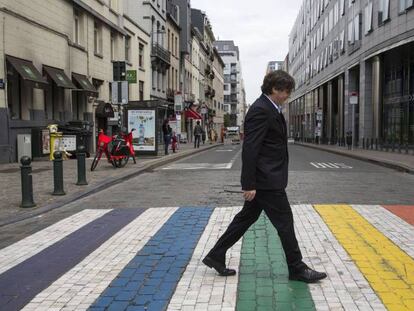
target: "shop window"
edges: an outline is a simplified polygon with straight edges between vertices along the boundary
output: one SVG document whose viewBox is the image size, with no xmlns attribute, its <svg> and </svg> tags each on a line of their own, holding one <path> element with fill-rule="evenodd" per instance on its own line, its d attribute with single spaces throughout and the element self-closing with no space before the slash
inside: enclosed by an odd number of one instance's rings
<svg viewBox="0 0 414 311">
<path fill-rule="evenodd" d="M 22 103 L 21 96 L 22 82 L 16 70 L 7 63 L 7 85 L 8 107 L 10 119 L 15 120 L 22 119 Z"/>
</svg>

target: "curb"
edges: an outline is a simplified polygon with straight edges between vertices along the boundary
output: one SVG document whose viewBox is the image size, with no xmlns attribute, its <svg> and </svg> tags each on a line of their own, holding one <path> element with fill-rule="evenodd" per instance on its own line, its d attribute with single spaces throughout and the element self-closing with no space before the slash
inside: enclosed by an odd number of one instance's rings
<svg viewBox="0 0 414 311">
<path fill-rule="evenodd" d="M 55 209 L 71 203 L 101 191 L 146 172 L 169 163 L 215 148 L 224 145 L 220 143 L 199 149 L 187 151 L 186 153 L 177 154 L 172 157 L 165 157 L 153 160 L 148 163 L 141 168 L 133 172 L 117 177 L 115 177 L 97 184 L 86 191 L 82 192 L 78 192 L 72 195 L 67 197 L 61 201 L 52 203 L 39 208 L 30 213 L 12 218 L 11 218 L 6 221 L 0 221 L 0 227 L 12 224 L 35 217 Z"/>
<path fill-rule="evenodd" d="M 352 154 L 338 150 L 334 150 L 321 147 L 316 146 L 318 145 L 304 144 L 299 142 L 295 142 L 295 145 L 297 145 L 314 149 L 321 150 L 335 154 L 344 156 L 371 163 L 381 166 L 393 169 L 411 174 L 414 174 L 414 169 L 407 166 L 403 164 L 398 163 L 380 159 L 370 158 L 362 156 L 356 154 Z"/>
</svg>

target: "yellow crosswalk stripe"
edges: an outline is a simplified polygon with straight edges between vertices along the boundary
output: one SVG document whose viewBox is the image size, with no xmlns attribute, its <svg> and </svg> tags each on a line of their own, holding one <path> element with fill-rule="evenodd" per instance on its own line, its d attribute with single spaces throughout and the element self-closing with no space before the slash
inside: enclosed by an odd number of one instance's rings
<svg viewBox="0 0 414 311">
<path fill-rule="evenodd" d="M 319 213 L 332 232 L 348 253 L 387 308 L 389 310 L 401 311 L 406 310 L 414 310 L 414 260 L 380 232 L 366 220 L 349 205 L 314 205 L 315 210 Z"/>
</svg>

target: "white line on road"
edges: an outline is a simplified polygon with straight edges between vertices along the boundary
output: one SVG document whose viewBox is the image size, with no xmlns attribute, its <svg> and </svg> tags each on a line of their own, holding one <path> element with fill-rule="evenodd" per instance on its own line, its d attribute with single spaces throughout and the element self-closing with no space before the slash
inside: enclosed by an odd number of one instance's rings
<svg viewBox="0 0 414 311">
<path fill-rule="evenodd" d="M 214 301 L 215 310 L 235 310 L 237 298 L 237 293 L 238 277 L 234 277 L 224 278 L 200 262 L 207 254 L 214 245 L 220 236 L 226 229 L 228 225 L 236 214 L 240 211 L 241 206 L 235 207 L 216 208 L 210 218 L 209 222 L 194 251 L 193 256 L 179 282 L 167 309 L 170 310 L 186 310 L 186 306 L 191 306 L 190 310 L 207 310 Z M 240 255 L 242 238 L 227 252 L 227 266 L 238 269 L 240 261 Z"/>
<path fill-rule="evenodd" d="M 343 163 L 319 162 L 310 162 L 311 165 L 319 169 L 331 168 L 344 169 L 351 169 L 354 167 L 345 164 Z"/>
<path fill-rule="evenodd" d="M 7 247 L 1 250 L 0 251 L 0 273 L 4 272 L 24 261 L 50 246 L 89 223 L 109 212 L 112 209 L 86 209 L 54 224 Z"/>
<path fill-rule="evenodd" d="M 59 310 L 65 305 L 70 306 L 70 310 L 87 310 L 89 306 L 93 303 L 137 253 L 157 232 L 178 208 L 152 208 L 147 210 L 119 231 L 82 261 L 40 293 L 28 304 L 22 309 L 27 311 L 37 310 L 41 311 L 46 310 Z M 52 295 L 58 293 L 58 300 L 47 299 Z"/>
</svg>

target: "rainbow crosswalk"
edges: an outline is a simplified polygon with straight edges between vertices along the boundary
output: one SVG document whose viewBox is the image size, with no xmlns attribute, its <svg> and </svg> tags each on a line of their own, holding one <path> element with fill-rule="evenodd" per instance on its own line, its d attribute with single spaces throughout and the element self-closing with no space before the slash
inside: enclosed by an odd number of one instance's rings
<svg viewBox="0 0 414 311">
<path fill-rule="evenodd" d="M 284 255 L 277 233 L 264 213 L 227 255 L 227 265 L 238 270 L 237 277 L 222 278 L 202 264 L 201 260 L 211 248 L 241 207 L 174 207 L 139 209 L 86 209 L 5 248 L 0 250 L 0 310 L 110 310 L 242 310 L 414 310 L 414 228 L 412 221 L 414 206 L 346 205 L 321 205 L 301 204 L 292 206 L 295 219 L 295 229 L 305 262 L 314 268 L 328 273 L 328 278 L 319 283 L 311 284 L 289 281 Z"/>
</svg>

